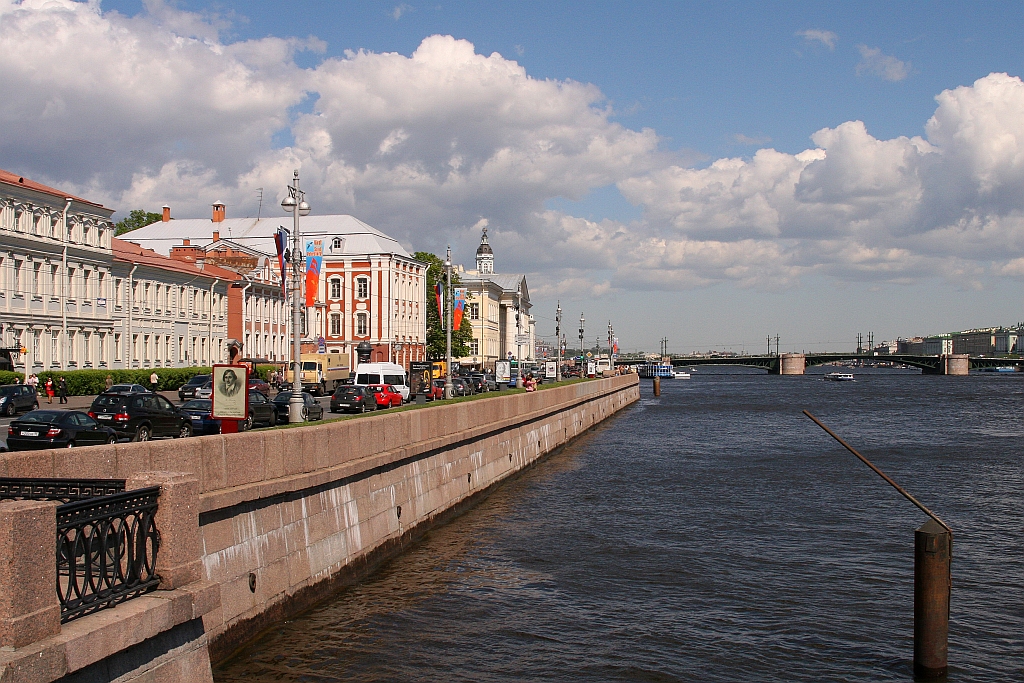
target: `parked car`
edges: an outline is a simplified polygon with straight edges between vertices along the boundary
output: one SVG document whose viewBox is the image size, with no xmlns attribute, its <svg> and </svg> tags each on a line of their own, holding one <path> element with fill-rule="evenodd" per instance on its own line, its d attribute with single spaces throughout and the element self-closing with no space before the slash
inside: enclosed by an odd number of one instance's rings
<svg viewBox="0 0 1024 683">
<path fill-rule="evenodd" d="M 102 444 L 112 444 L 118 441 L 117 435 L 112 428 L 105 426 L 81 411 L 48 409 L 46 410 L 32 410 L 10 424 L 8 429 L 7 448 L 14 451 L 54 448 L 66 448 Z"/>
<path fill-rule="evenodd" d="M 194 397 L 206 399 L 212 398 L 213 390 L 213 386 L 212 381 L 208 381 L 201 386 L 197 387 L 194 392 Z"/>
<path fill-rule="evenodd" d="M 146 441 L 156 437 L 189 437 L 193 433 L 191 416 L 184 413 L 161 395 L 150 392 L 123 394 L 103 393 L 96 397 L 89 410 L 89 416 L 114 429 L 120 438 L 127 438 L 137 441 Z"/>
<path fill-rule="evenodd" d="M 430 391 L 428 395 L 428 400 L 439 400 L 444 398 L 444 393 L 445 379 L 440 378 L 432 380 L 430 387 Z"/>
<path fill-rule="evenodd" d="M 145 393 L 151 393 L 150 389 L 139 384 L 133 383 L 127 383 L 123 384 L 115 384 L 102 393 L 122 394 Z"/>
<path fill-rule="evenodd" d="M 469 383 L 465 378 L 459 377 L 453 377 L 452 382 L 455 396 L 465 396 L 472 395 L 473 390 Z"/>
<path fill-rule="evenodd" d="M 494 374 L 485 374 L 484 379 L 487 386 L 487 391 L 497 391 L 498 387 Z"/>
<path fill-rule="evenodd" d="M 190 399 L 183 404 L 180 408 L 182 412 L 190 417 L 193 431 L 195 435 L 212 434 L 220 434 L 220 420 L 213 419 L 211 416 L 212 406 L 212 400 L 208 399 Z"/>
<path fill-rule="evenodd" d="M 248 388 L 251 390 L 255 390 L 267 395 L 269 394 L 270 386 L 266 381 L 258 377 L 250 377 L 248 381 Z"/>
<path fill-rule="evenodd" d="M 249 405 L 248 418 L 239 426 L 243 430 L 249 430 L 257 423 L 265 424 L 271 427 L 275 426 L 277 422 L 277 411 L 275 406 L 267 397 L 263 392 L 252 389 L 249 392 Z"/>
<path fill-rule="evenodd" d="M 24 410 L 33 410 L 39 407 L 38 400 L 35 388 L 29 385 L 17 384 L 9 385 L 0 386 L 0 413 L 9 417 L 14 415 L 18 412 Z"/>
<path fill-rule="evenodd" d="M 331 412 L 363 412 L 376 409 L 376 402 L 374 393 L 362 386 L 341 386 L 332 394 L 330 406 Z"/>
<path fill-rule="evenodd" d="M 463 378 L 470 386 L 474 394 L 475 393 L 482 393 L 488 390 L 482 374 L 478 374 L 474 373 L 466 376 Z"/>
<path fill-rule="evenodd" d="M 212 376 L 208 374 L 196 375 L 189 379 L 178 391 L 179 400 L 184 401 L 191 398 L 196 398 L 195 391 L 200 387 L 212 380 Z"/>
<path fill-rule="evenodd" d="M 387 385 L 382 384 L 378 385 L 369 385 L 365 387 L 367 391 L 371 392 L 374 396 L 377 409 L 384 409 L 401 406 L 403 402 L 402 395 L 398 389 L 392 385 Z"/>
<path fill-rule="evenodd" d="M 309 392 L 300 392 L 303 399 L 303 415 L 305 420 L 319 420 L 323 418 L 324 413 L 324 409 L 314 398 Z M 277 420 L 280 424 L 289 422 L 289 402 L 293 392 L 282 392 L 277 394 L 273 400 L 277 413 Z"/>
</svg>

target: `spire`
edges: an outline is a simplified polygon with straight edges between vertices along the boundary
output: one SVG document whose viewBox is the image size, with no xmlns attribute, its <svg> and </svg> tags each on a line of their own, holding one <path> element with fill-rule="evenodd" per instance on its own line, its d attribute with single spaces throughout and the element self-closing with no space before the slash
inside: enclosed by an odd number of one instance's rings
<svg viewBox="0 0 1024 683">
<path fill-rule="evenodd" d="M 492 249 L 487 240 L 487 228 L 485 224 L 482 230 L 482 234 L 481 241 L 476 253 L 476 257 L 477 271 L 481 274 L 489 274 L 494 272 L 493 267 L 494 258 Z"/>
</svg>

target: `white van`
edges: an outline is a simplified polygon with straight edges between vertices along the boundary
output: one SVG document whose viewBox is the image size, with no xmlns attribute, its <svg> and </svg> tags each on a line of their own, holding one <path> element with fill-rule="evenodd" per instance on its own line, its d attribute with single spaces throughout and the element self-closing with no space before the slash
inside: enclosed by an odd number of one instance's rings
<svg viewBox="0 0 1024 683">
<path fill-rule="evenodd" d="M 356 371 L 354 384 L 364 386 L 368 385 L 383 384 L 391 385 L 402 394 L 404 403 L 409 400 L 410 392 L 406 372 L 402 366 L 388 362 L 373 362 L 359 364 Z"/>
</svg>

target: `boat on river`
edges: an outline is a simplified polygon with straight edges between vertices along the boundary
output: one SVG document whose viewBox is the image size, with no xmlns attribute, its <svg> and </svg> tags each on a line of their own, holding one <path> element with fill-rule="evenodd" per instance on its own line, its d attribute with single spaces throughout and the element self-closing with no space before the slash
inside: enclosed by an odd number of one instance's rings
<svg viewBox="0 0 1024 683">
<path fill-rule="evenodd" d="M 691 378 L 690 372 L 682 371 L 673 371 L 672 376 L 675 379 L 685 379 L 687 380 Z"/>
<path fill-rule="evenodd" d="M 832 372 L 825 375 L 823 379 L 827 381 L 834 381 L 838 382 L 849 381 L 854 381 L 854 374 L 847 372 Z"/>
</svg>

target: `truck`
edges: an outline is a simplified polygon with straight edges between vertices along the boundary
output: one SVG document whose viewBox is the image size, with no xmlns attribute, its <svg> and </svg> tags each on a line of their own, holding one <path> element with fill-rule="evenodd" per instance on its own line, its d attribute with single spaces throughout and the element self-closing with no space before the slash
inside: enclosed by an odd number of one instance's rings
<svg viewBox="0 0 1024 683">
<path fill-rule="evenodd" d="M 329 392 L 332 393 L 346 379 L 350 378 L 350 355 L 339 352 L 330 352 L 328 353 L 312 353 L 302 354 L 300 358 L 302 370 L 301 375 L 302 389 L 316 395 L 323 395 Z"/>
</svg>

